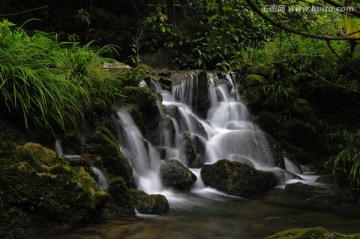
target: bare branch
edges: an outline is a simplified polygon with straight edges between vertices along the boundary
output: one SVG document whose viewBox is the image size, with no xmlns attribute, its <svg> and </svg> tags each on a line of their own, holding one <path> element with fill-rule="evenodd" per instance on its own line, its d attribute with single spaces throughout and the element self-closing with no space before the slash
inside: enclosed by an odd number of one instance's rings
<svg viewBox="0 0 360 239">
<path fill-rule="evenodd" d="M 44 9 L 48 7 L 47 5 L 44 6 L 35 8 L 26 10 L 20 12 L 5 14 L 1 14 L 0 17 L 5 17 L 18 15 L 30 12 L 39 10 Z"/>
<path fill-rule="evenodd" d="M 360 40 L 360 38 L 351 38 L 346 36 L 338 37 L 330 36 L 326 36 L 316 35 L 305 32 L 300 31 L 286 26 L 280 22 L 275 21 L 263 13 L 259 8 L 253 1 L 254 0 L 246 0 L 247 2 L 254 11 L 267 21 L 273 25 L 282 29 L 288 32 L 300 35 L 317 39 L 328 40 L 328 41 L 335 40 Z"/>
</svg>

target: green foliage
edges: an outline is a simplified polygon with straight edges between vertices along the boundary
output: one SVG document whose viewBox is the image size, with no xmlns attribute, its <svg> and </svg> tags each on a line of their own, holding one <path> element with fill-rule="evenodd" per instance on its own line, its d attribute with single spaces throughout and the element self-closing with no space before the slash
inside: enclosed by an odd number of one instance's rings
<svg viewBox="0 0 360 239">
<path fill-rule="evenodd" d="M 99 56 L 105 51 L 112 50 L 108 47 L 95 51 L 88 46 L 82 47 L 72 44 L 64 44 L 57 42 L 53 36 L 42 32 L 37 32 L 30 37 L 22 28 L 14 28 L 13 24 L 5 20 L 0 25 L 0 90 L 1 104 L 0 113 L 5 116 L 20 119 L 26 128 L 35 126 L 52 129 L 57 126 L 63 129 L 76 128 L 86 112 L 91 109 L 94 100 L 114 100 L 121 96 L 120 90 L 115 86 L 113 77 L 104 70 L 100 68 L 100 64 L 109 60 Z"/>
<path fill-rule="evenodd" d="M 151 5 L 147 16 L 142 22 L 141 32 L 145 34 L 140 44 L 143 48 L 153 50 L 163 47 L 174 50 L 176 56 L 174 61 L 181 65 L 182 68 L 193 69 L 193 68 L 214 69 L 228 70 L 238 66 L 242 63 L 241 50 L 256 39 L 255 41 L 260 41 L 266 39 L 273 33 L 272 29 L 250 10 L 244 2 L 238 0 L 230 1 L 220 0 L 222 1 L 213 0 L 211 1 L 187 1 L 180 3 L 168 3 L 162 2 L 157 4 Z"/>
<path fill-rule="evenodd" d="M 360 186 L 360 153 L 357 149 L 350 147 L 348 147 L 339 152 L 339 154 L 332 158 L 334 161 L 334 174 L 346 177 L 349 181 L 351 187 L 359 188 Z"/>
</svg>

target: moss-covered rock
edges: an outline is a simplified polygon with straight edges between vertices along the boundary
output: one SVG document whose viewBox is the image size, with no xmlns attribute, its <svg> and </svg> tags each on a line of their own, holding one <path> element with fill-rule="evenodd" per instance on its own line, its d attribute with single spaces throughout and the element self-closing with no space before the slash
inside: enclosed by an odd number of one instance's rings
<svg viewBox="0 0 360 239">
<path fill-rule="evenodd" d="M 126 86 L 124 88 L 124 92 L 127 97 L 126 103 L 132 105 L 129 112 L 133 118 L 135 123 L 137 124 L 145 137 L 151 142 L 155 145 L 159 145 L 160 135 L 158 129 L 159 122 L 160 118 L 160 113 L 156 101 L 156 99 L 148 87 L 136 87 Z"/>
<path fill-rule="evenodd" d="M 195 182 L 197 178 L 194 174 L 179 161 L 177 160 L 170 160 L 165 163 L 161 165 L 160 172 L 161 178 L 164 184 L 165 185 L 180 190 L 188 190 Z"/>
<path fill-rule="evenodd" d="M 135 206 L 139 213 L 150 214 L 162 214 L 166 213 L 169 209 L 169 204 L 165 196 L 164 196 L 160 194 L 154 194 L 150 195 L 144 192 L 139 190 L 131 189 L 130 191 L 130 195 L 133 202 Z"/>
<path fill-rule="evenodd" d="M 113 178 L 108 189 L 109 197 L 110 197 L 109 201 L 104 210 L 104 215 L 106 219 L 117 219 L 125 217 L 131 217 L 135 216 L 134 205 L 130 197 L 128 189 L 124 180 L 120 177 L 117 177 Z"/>
<path fill-rule="evenodd" d="M 75 168 L 68 165 L 66 161 L 58 156 L 54 151 L 47 149 L 38 144 L 32 143 L 27 143 L 23 148 L 7 141 L 0 141 L 0 209 L 0 238 L 15 237 L 20 237 L 26 233 L 45 228 L 62 227 L 71 227 L 90 220 L 98 216 L 101 208 L 107 199 L 106 193 L 99 188 L 95 181 L 83 167 Z"/>
<path fill-rule="evenodd" d="M 136 104 L 139 108 L 148 118 L 152 118 L 157 116 L 158 114 L 158 109 L 156 104 L 156 100 L 152 94 L 151 90 L 147 87 L 138 87 L 126 86 L 125 88 L 124 86 L 124 91 L 125 95 L 129 98 L 127 100 L 129 103 Z"/>
<path fill-rule="evenodd" d="M 282 231 L 270 236 L 266 237 L 266 239 L 360 239 L 360 233 L 351 235 L 346 235 L 334 232 L 331 232 L 322 227 L 317 227 L 313 228 L 291 229 L 283 231 Z"/>
<path fill-rule="evenodd" d="M 232 195 L 249 197 L 253 195 L 262 193 L 272 188 L 277 185 L 278 181 L 274 174 L 257 170 L 249 165 L 224 159 L 222 159 L 213 164 L 208 164 L 203 167 L 201 171 L 201 176 L 203 180 L 205 185 L 209 186 L 221 191 Z"/>
<path fill-rule="evenodd" d="M 119 146 L 116 138 L 110 131 L 110 130 L 103 125 L 98 123 L 94 131 L 87 137 L 84 149 L 86 153 L 101 156 L 102 160 L 103 166 L 107 173 L 112 177 L 120 176 L 127 182 L 129 182 L 132 176 L 132 169 L 128 161 L 122 153 Z"/>
</svg>

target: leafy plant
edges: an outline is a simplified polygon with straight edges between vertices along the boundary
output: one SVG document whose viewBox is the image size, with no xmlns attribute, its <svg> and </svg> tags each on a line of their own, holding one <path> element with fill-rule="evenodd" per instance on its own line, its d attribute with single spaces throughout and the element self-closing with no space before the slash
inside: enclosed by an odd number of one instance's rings
<svg viewBox="0 0 360 239">
<path fill-rule="evenodd" d="M 95 51 L 90 49 L 90 45 L 82 47 L 72 44 L 59 43 L 54 36 L 41 32 L 37 32 L 30 37 L 22 28 L 14 28 L 14 24 L 4 20 L 0 25 L 0 115 L 20 120 L 26 128 L 36 126 L 42 128 L 54 129 L 54 127 L 59 127 L 65 130 L 69 128 L 76 128 L 86 112 L 90 110 L 94 99 L 108 100 L 112 101 L 121 96 L 120 89 L 111 83 L 116 79 L 100 67 L 100 63 L 109 60 L 100 56 L 100 54 L 112 49 L 108 47 Z"/>
<path fill-rule="evenodd" d="M 346 177 L 349 181 L 351 186 L 356 188 L 360 187 L 360 153 L 357 149 L 350 147 L 346 148 L 339 152 L 339 154 L 334 157 L 333 156 L 334 164 L 334 173 L 337 175 Z"/>
</svg>

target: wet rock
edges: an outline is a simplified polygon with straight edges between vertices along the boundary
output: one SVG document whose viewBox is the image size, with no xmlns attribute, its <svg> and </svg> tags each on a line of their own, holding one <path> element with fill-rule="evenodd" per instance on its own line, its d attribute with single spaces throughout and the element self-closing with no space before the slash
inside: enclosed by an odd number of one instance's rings
<svg viewBox="0 0 360 239">
<path fill-rule="evenodd" d="M 172 90 L 172 81 L 168 79 L 166 79 L 162 77 L 159 80 L 159 82 L 163 90 L 168 90 L 170 93 Z"/>
<path fill-rule="evenodd" d="M 72 227 L 100 216 L 100 211 L 107 199 L 106 193 L 99 188 L 95 181 L 84 167 L 78 167 L 74 168 L 69 165 L 66 160 L 60 157 L 53 151 L 35 143 L 28 143 L 24 146 L 20 147 L 10 142 L 0 141 L 0 234 L 0 238 L 23 238 L 25 234 L 39 229 L 60 227 L 67 228 Z"/>
<path fill-rule="evenodd" d="M 167 116 L 163 117 L 162 117 L 160 121 L 160 128 L 163 132 L 164 135 L 163 136 L 160 141 L 161 145 L 165 145 L 169 146 L 174 147 L 175 145 L 176 129 L 173 121 L 171 117 Z"/>
<path fill-rule="evenodd" d="M 195 95 L 196 99 L 193 103 L 193 108 L 195 113 L 197 113 L 200 117 L 205 118 L 206 118 L 207 114 L 210 104 L 209 94 L 208 87 L 209 81 L 207 73 L 203 71 L 199 73 L 197 81 L 197 88 L 193 88 L 197 91 L 192 93 L 194 97 Z"/>
<path fill-rule="evenodd" d="M 183 134 L 184 142 L 183 149 L 185 156 L 186 160 L 190 168 L 201 168 L 205 163 L 205 155 L 206 147 L 205 143 L 201 141 L 199 137 L 188 132 L 187 132 Z"/>
<path fill-rule="evenodd" d="M 226 193 L 237 196 L 242 196 L 247 197 L 258 194 L 262 193 L 272 188 L 277 185 L 278 181 L 274 174 L 257 170 L 250 166 L 245 164 L 224 159 L 222 159 L 215 163 L 210 165 L 206 165 L 202 168 L 201 172 L 201 176 L 203 180 L 205 185 L 209 186 Z"/>
<path fill-rule="evenodd" d="M 282 150 L 281 144 L 279 143 L 272 137 L 268 134 L 264 134 L 267 141 L 273 157 L 274 161 L 274 166 L 279 167 L 283 169 L 285 169 L 285 164 L 283 155 Z"/>
<path fill-rule="evenodd" d="M 136 87 L 126 86 L 124 88 L 124 92 L 127 97 L 127 102 L 135 106 L 133 111 L 129 112 L 134 119 L 135 122 L 139 127 L 143 134 L 152 144 L 157 145 L 159 144 L 160 137 L 158 127 L 160 119 L 160 113 L 156 101 L 156 99 L 148 87 Z M 131 113 L 136 113 L 135 115 Z"/>
<path fill-rule="evenodd" d="M 125 182 L 121 177 L 116 177 L 111 180 L 110 185 L 108 189 L 109 197 L 109 201 L 106 206 L 103 210 L 103 212 L 105 219 L 119 219 L 125 217 L 131 217 L 135 216 L 134 205 L 130 197 L 130 195 Z"/>
<path fill-rule="evenodd" d="M 288 192 L 301 194 L 312 195 L 312 196 L 319 195 L 334 195 L 334 192 L 330 190 L 327 188 L 319 186 L 304 184 L 300 182 L 296 182 L 298 183 L 290 184 L 286 185 L 285 187 L 285 191 Z"/>
<path fill-rule="evenodd" d="M 313 228 L 291 229 L 283 231 L 282 231 L 270 236 L 266 237 L 266 239 L 321 239 L 356 239 L 360 238 L 360 233 L 351 235 L 346 235 L 335 232 L 331 232 L 322 227 L 317 227 Z"/>
<path fill-rule="evenodd" d="M 206 118 L 207 114 L 210 104 L 209 91 L 208 93 L 209 77 L 207 72 L 203 71 L 199 72 L 198 70 L 193 72 L 179 72 L 173 73 L 170 79 L 173 83 L 173 85 L 177 85 L 184 84 L 187 86 L 181 91 L 186 91 L 186 94 L 193 96 L 186 99 L 186 103 L 190 105 L 194 112 L 202 118 Z M 187 81 L 183 81 L 184 78 Z M 184 94 L 185 92 L 180 92 Z"/>
<path fill-rule="evenodd" d="M 96 155 L 100 156 L 102 160 L 103 166 L 107 173 L 112 177 L 120 176 L 127 182 L 129 182 L 132 176 L 132 169 L 128 161 L 122 153 L 119 146 L 116 138 L 110 131 L 110 130 L 103 125 L 98 123 L 94 131 L 90 132 L 86 140 L 84 147 L 84 151 L 89 154 Z"/>
<path fill-rule="evenodd" d="M 316 180 L 316 182 L 328 185 L 333 187 L 337 187 L 336 176 L 333 174 L 328 174 L 326 175 L 320 175 Z"/>
<path fill-rule="evenodd" d="M 133 189 L 131 190 L 130 191 L 130 196 L 133 202 L 136 209 L 137 209 L 139 213 L 150 214 L 158 214 L 160 215 L 166 213 L 169 209 L 169 204 L 165 196 L 160 194 L 152 194 L 150 195 L 140 190 L 137 190 Z"/>
<path fill-rule="evenodd" d="M 173 187 L 174 188 L 180 190 L 188 190 L 195 182 L 197 178 L 194 174 L 179 161 L 177 160 L 170 160 L 160 166 L 160 175 L 163 182 L 165 186 Z"/>
</svg>

